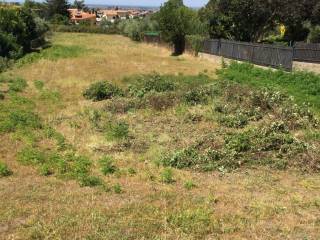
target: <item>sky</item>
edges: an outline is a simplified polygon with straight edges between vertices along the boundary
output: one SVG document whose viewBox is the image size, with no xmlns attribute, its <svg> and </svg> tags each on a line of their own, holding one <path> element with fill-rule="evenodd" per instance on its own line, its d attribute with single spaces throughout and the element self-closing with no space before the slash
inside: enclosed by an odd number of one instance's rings
<svg viewBox="0 0 320 240">
<path fill-rule="evenodd" d="M 130 5 L 149 6 L 160 6 L 163 2 L 164 4 L 165 0 L 86 0 L 84 1 L 88 4 L 102 4 L 121 5 Z M 184 0 L 185 5 L 192 7 L 201 7 L 205 5 L 209 0 Z"/>
</svg>

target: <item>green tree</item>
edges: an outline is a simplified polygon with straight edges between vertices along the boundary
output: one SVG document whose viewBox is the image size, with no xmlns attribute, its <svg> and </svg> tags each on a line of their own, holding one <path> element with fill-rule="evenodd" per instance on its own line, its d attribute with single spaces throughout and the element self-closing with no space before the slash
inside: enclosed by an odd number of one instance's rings
<svg viewBox="0 0 320 240">
<path fill-rule="evenodd" d="M 286 27 L 286 40 L 290 41 L 297 40 L 304 40 L 308 34 L 308 30 L 304 26 L 304 22 L 313 19 L 316 21 L 318 15 L 316 6 L 318 6 L 319 2 L 318 0 L 210 0 L 206 7 L 200 10 L 200 16 L 203 21 L 208 23 L 210 36 L 214 38 L 225 38 L 243 41 L 253 41 L 253 42 L 261 40 L 272 30 L 279 24 L 284 24 Z"/>
<path fill-rule="evenodd" d="M 46 16 L 49 20 L 50 19 L 55 16 L 60 15 L 64 17 L 69 17 L 69 13 L 68 11 L 69 5 L 67 0 L 46 0 L 45 4 L 46 6 Z"/>
<path fill-rule="evenodd" d="M 171 42 L 174 46 L 174 55 L 179 55 L 183 53 L 185 49 L 185 36 L 193 33 L 194 29 L 192 25 L 194 20 L 197 16 L 195 12 L 185 6 L 184 5 L 182 0 L 168 0 L 160 9 L 157 16 L 158 21 L 160 30 L 161 30 L 162 36 L 166 41 Z"/>
<path fill-rule="evenodd" d="M 29 9 L 23 7 L 19 9 L 13 8 L 0 8 L 0 56 L 14 59 L 20 57 L 24 53 L 31 51 L 33 47 L 32 44 L 36 41 L 43 42 L 44 36 L 48 29 L 47 25 L 40 19 Z"/>
</svg>

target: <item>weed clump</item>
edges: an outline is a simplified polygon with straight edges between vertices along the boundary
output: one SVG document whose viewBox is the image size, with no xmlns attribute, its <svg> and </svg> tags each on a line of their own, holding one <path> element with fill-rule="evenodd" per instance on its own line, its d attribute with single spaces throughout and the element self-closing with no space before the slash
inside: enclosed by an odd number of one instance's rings
<svg viewBox="0 0 320 240">
<path fill-rule="evenodd" d="M 113 186 L 113 190 L 116 194 L 120 194 L 124 191 L 123 190 L 120 184 L 118 183 L 117 183 Z"/>
<path fill-rule="evenodd" d="M 199 155 L 195 148 L 188 148 L 175 152 L 172 154 L 164 155 L 160 160 L 161 163 L 165 166 L 170 166 L 175 167 L 180 169 L 194 166 L 199 163 Z"/>
<path fill-rule="evenodd" d="M 40 117 L 35 113 L 33 111 L 34 103 L 25 98 L 19 96 L 15 95 L 11 95 L 7 102 L 0 102 L 0 133 L 6 133 L 13 132 L 19 129 L 25 130 L 30 129 L 41 129 L 42 125 Z"/>
<path fill-rule="evenodd" d="M 0 163 L 0 177 L 6 177 L 12 175 L 12 172 L 5 163 L 1 162 Z"/>
<path fill-rule="evenodd" d="M 171 168 L 165 168 L 161 173 L 161 180 L 163 183 L 170 184 L 175 182 L 173 175 L 173 172 Z"/>
<path fill-rule="evenodd" d="M 103 81 L 95 83 L 92 84 L 83 92 L 83 96 L 87 99 L 95 101 L 100 101 L 104 100 L 109 99 L 116 96 L 123 96 L 124 94 L 122 90 L 118 87 L 106 81 Z"/>
<path fill-rule="evenodd" d="M 194 234 L 199 240 L 205 237 L 208 233 L 213 232 L 213 230 L 217 228 L 218 224 L 212 217 L 212 212 L 205 208 L 196 208 L 198 209 L 191 208 L 193 209 L 188 209 L 171 213 L 167 220 L 170 227 L 171 225 L 174 229 L 178 229 L 186 234 Z"/>
<path fill-rule="evenodd" d="M 189 91 L 185 93 L 183 97 L 185 102 L 190 105 L 207 104 L 208 102 L 208 93 L 205 89 L 201 88 L 198 88 L 190 90 Z"/>
<path fill-rule="evenodd" d="M 21 92 L 28 86 L 26 80 L 25 80 L 21 78 L 17 78 L 13 79 L 10 79 L 9 82 L 8 87 L 9 85 L 9 91 L 16 92 Z"/>
<path fill-rule="evenodd" d="M 91 187 L 102 186 L 103 184 L 103 183 L 102 179 L 96 176 L 86 175 L 84 176 L 82 176 L 79 181 L 80 182 L 80 186 L 83 187 Z"/>
<path fill-rule="evenodd" d="M 196 184 L 191 180 L 189 180 L 184 183 L 184 188 L 187 188 L 185 189 L 190 190 L 196 187 Z"/>
<path fill-rule="evenodd" d="M 99 160 L 99 164 L 102 174 L 107 175 L 112 174 L 116 172 L 117 168 L 114 164 L 113 162 L 114 162 L 112 158 L 110 156 L 106 156 L 104 157 Z"/>
<path fill-rule="evenodd" d="M 109 124 L 106 129 L 106 134 L 108 139 L 113 140 L 123 140 L 128 138 L 129 134 L 129 126 L 126 122 L 122 121 L 118 122 Z"/>
<path fill-rule="evenodd" d="M 289 167 L 296 167 L 303 169 L 318 170 L 319 159 L 317 157 L 313 158 L 308 157 L 308 156 L 317 154 L 312 146 L 304 142 L 297 139 L 291 134 L 288 127 L 283 121 L 270 123 L 264 126 L 256 127 L 240 132 L 232 132 L 226 133 L 220 132 L 216 132 L 216 137 L 213 139 L 201 141 L 191 146 L 174 152 L 170 154 L 166 154 L 160 159 L 160 163 L 164 166 L 169 166 L 177 168 L 191 168 L 204 171 L 224 169 L 231 170 L 246 166 L 261 165 L 279 169 L 285 169 Z"/>
</svg>

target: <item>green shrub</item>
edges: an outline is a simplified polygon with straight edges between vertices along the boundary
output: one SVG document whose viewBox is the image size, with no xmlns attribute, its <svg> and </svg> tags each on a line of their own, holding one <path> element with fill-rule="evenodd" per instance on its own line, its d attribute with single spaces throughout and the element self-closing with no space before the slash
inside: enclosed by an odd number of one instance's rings
<svg viewBox="0 0 320 240">
<path fill-rule="evenodd" d="M 163 183 L 170 184 L 175 182 L 175 181 L 173 177 L 173 172 L 171 168 L 165 168 L 161 173 L 160 178 L 161 176 L 161 180 Z"/>
<path fill-rule="evenodd" d="M 92 165 L 92 162 L 88 158 L 84 156 L 80 156 L 74 155 L 73 154 L 69 156 L 69 161 L 73 163 L 72 166 L 72 173 L 75 177 L 79 178 L 77 177 L 83 178 L 81 177 L 86 176 L 90 173 L 90 169 Z"/>
<path fill-rule="evenodd" d="M 238 112 L 234 115 L 224 115 L 218 118 L 218 122 L 224 126 L 231 128 L 242 128 L 248 124 L 248 116 L 240 112 Z"/>
<path fill-rule="evenodd" d="M 6 177 L 12 175 L 12 172 L 5 163 L 1 162 L 0 163 L 0 177 Z"/>
<path fill-rule="evenodd" d="M 122 121 L 115 123 L 111 123 L 107 128 L 107 138 L 111 140 L 123 140 L 128 138 L 129 134 L 129 126 L 126 122 Z"/>
<path fill-rule="evenodd" d="M 103 186 L 103 180 L 98 177 L 94 176 L 91 176 L 85 175 L 81 177 L 79 181 L 80 181 L 80 186 L 83 187 L 90 187 Z"/>
<path fill-rule="evenodd" d="M 83 95 L 86 99 L 90 99 L 94 101 L 99 101 L 112 98 L 112 97 L 119 96 L 123 96 L 123 91 L 118 87 L 112 84 L 105 81 L 101 81 L 103 82 L 98 82 L 90 85 L 90 87 L 83 92 Z"/>
<path fill-rule="evenodd" d="M 104 157 L 99 160 L 99 164 L 101 171 L 104 175 L 112 174 L 116 172 L 117 168 L 114 164 L 114 162 L 112 158 L 113 157 L 107 156 Z"/>
<path fill-rule="evenodd" d="M 165 155 L 160 159 L 160 163 L 164 166 L 169 166 L 179 168 L 179 169 L 191 167 L 199 163 L 199 155 L 195 148 L 187 148 L 182 150 L 172 153 L 174 154 Z"/>
<path fill-rule="evenodd" d="M 311 30 L 308 36 L 308 41 L 312 43 L 319 43 L 320 41 L 320 25 L 318 25 L 316 26 L 311 28 Z"/>
<path fill-rule="evenodd" d="M 28 86 L 26 81 L 24 79 L 20 78 L 16 78 L 9 81 L 9 90 L 15 92 L 21 92 Z"/>
<path fill-rule="evenodd" d="M 185 102 L 190 105 L 205 104 L 209 103 L 208 102 L 208 97 L 207 93 L 204 89 L 200 88 L 196 88 L 198 89 L 193 89 L 184 94 L 184 96 L 183 97 Z"/>
<path fill-rule="evenodd" d="M 225 141 L 225 142 L 227 149 L 233 150 L 237 152 L 245 152 L 249 150 L 250 150 L 251 146 L 250 138 L 249 134 L 245 133 L 238 133 L 228 136 L 226 136 Z"/>
<path fill-rule="evenodd" d="M 175 89 L 175 85 L 170 77 L 171 76 L 166 76 L 155 73 L 151 74 L 138 76 L 128 80 L 133 81 L 133 84 L 129 84 L 128 91 L 131 96 L 142 97 L 147 93 L 152 91 L 157 92 L 163 92 L 172 91 Z"/>
<path fill-rule="evenodd" d="M 187 36 L 186 37 L 186 42 L 188 47 L 194 52 L 195 56 L 198 56 L 199 52 L 203 50 L 203 44 L 205 39 L 206 38 L 200 35 L 189 35 Z"/>
</svg>

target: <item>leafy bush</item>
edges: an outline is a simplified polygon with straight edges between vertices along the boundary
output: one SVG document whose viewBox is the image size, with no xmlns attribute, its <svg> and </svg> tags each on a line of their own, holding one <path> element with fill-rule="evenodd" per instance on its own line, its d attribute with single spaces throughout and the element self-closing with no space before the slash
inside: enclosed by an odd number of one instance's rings
<svg viewBox="0 0 320 240">
<path fill-rule="evenodd" d="M 225 145 L 227 149 L 233 150 L 237 152 L 245 152 L 250 150 L 251 146 L 250 137 L 248 134 L 244 133 L 240 133 L 238 134 L 234 134 L 230 136 L 226 136 L 225 141 Z"/>
<path fill-rule="evenodd" d="M 308 41 L 312 43 L 319 43 L 320 41 L 320 25 L 317 26 L 313 27 L 312 27 L 310 32 L 308 36 Z"/>
<path fill-rule="evenodd" d="M 248 116 L 240 112 L 238 112 L 234 115 L 225 115 L 218 118 L 218 122 L 224 126 L 231 128 L 241 128 L 247 125 L 248 123 Z"/>
<path fill-rule="evenodd" d="M 99 164 L 101 171 L 104 175 L 113 174 L 115 171 L 116 173 L 117 167 L 113 164 L 113 160 L 110 156 L 106 156 L 104 157 L 99 160 Z"/>
<path fill-rule="evenodd" d="M 180 169 L 182 168 L 186 168 L 191 167 L 199 163 L 199 155 L 195 148 L 188 148 L 176 152 L 171 155 L 172 154 L 166 155 L 164 155 L 160 160 L 161 163 L 165 166 L 170 166 L 175 167 Z"/>
<path fill-rule="evenodd" d="M 147 93 L 152 91 L 159 92 L 163 92 L 172 91 L 175 89 L 175 85 L 172 81 L 169 76 L 163 76 L 156 73 L 152 74 L 139 76 L 134 79 L 130 79 L 131 81 L 134 80 L 133 84 L 129 85 L 128 90 L 128 91 L 131 96 L 142 97 Z"/>
<path fill-rule="evenodd" d="M 103 183 L 102 179 L 96 176 L 84 175 L 86 176 L 81 177 L 80 180 L 80 186 L 83 187 L 91 187 L 102 186 L 103 184 Z"/>
<path fill-rule="evenodd" d="M 152 20 L 148 17 L 147 17 L 143 19 L 131 19 L 123 21 L 120 22 L 117 27 L 118 27 L 119 32 L 124 35 L 135 41 L 139 41 L 143 40 L 144 32 L 151 31 L 151 32 L 158 31 L 159 27 L 157 22 L 154 20 Z"/>
<path fill-rule="evenodd" d="M 199 53 L 203 48 L 204 41 L 206 38 L 200 35 L 190 35 L 186 36 L 186 42 L 188 47 L 194 52 L 195 56 L 198 56 Z"/>
<path fill-rule="evenodd" d="M 101 101 L 107 99 L 109 99 L 116 96 L 123 96 L 123 91 L 118 87 L 106 81 L 102 81 L 100 82 L 94 83 L 89 86 L 83 93 L 83 95 L 86 99 L 90 99 L 94 101 Z"/>
<path fill-rule="evenodd" d="M 12 172 L 5 163 L 1 162 L 0 163 L 0 177 L 6 177 L 12 175 Z"/>
<path fill-rule="evenodd" d="M 208 102 L 208 93 L 204 90 L 206 89 L 198 88 L 197 89 L 193 89 L 184 94 L 184 96 L 183 96 L 186 103 L 190 105 L 205 104 L 209 103 Z"/>
<path fill-rule="evenodd" d="M 117 139 L 115 140 L 127 139 L 129 135 L 129 126 L 126 122 L 120 121 L 121 122 L 114 123 L 110 123 L 106 130 L 107 132 L 107 136 L 110 140 Z"/>
</svg>

